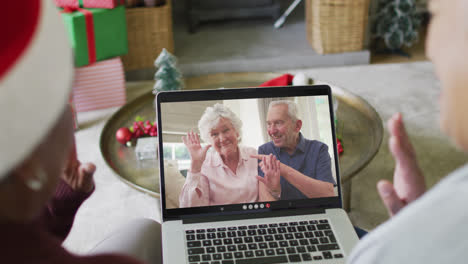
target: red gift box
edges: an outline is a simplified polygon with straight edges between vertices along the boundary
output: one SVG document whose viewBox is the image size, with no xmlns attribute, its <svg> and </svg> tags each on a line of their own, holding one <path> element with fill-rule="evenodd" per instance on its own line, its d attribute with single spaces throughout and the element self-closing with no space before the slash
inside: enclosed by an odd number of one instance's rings
<svg viewBox="0 0 468 264">
<path fill-rule="evenodd" d="M 124 105 L 126 102 L 126 95 L 123 65 L 119 57 L 113 59 L 102 61 L 85 67 L 75 68 L 75 79 L 73 85 L 73 101 L 77 112 L 87 111 Z"/>
<path fill-rule="evenodd" d="M 64 8 L 103 8 L 112 9 L 121 4 L 123 5 L 124 0 L 54 0 L 56 6 Z"/>
</svg>

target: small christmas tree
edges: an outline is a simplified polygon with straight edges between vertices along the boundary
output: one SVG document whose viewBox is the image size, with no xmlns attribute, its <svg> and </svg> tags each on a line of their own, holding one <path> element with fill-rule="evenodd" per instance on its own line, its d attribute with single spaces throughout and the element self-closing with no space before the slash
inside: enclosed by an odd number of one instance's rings
<svg viewBox="0 0 468 264">
<path fill-rule="evenodd" d="M 372 30 L 374 37 L 383 39 L 384 42 L 388 49 L 392 51 L 399 51 L 404 45 L 409 47 L 414 43 L 418 41 L 418 29 L 421 23 L 421 17 L 417 14 L 415 0 L 378 0 L 378 10 Z"/>
<path fill-rule="evenodd" d="M 177 68 L 177 60 L 175 56 L 170 53 L 165 49 L 163 49 L 159 56 L 155 61 L 155 66 L 159 68 L 155 74 L 155 78 L 156 82 L 153 88 L 153 93 L 155 94 L 160 91 L 177 90 L 183 89 L 184 85 L 182 78 L 182 74 L 180 72 Z"/>
</svg>

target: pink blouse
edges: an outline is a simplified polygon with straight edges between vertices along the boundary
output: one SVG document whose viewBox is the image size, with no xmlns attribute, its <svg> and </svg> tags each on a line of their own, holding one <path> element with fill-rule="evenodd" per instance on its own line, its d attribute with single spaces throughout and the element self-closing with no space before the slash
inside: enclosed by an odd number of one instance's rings
<svg viewBox="0 0 468 264">
<path fill-rule="evenodd" d="M 257 150 L 250 147 L 239 146 L 240 159 L 237 167 L 236 174 L 224 164 L 221 157 L 218 152 L 211 150 L 208 152 L 200 173 L 192 173 L 188 172 L 186 180 L 179 197 L 179 201 L 180 207 L 204 206 L 245 203 L 255 202 L 258 201 L 258 181 L 256 177 L 258 174 L 258 160 L 249 156 L 257 154 Z M 199 196 L 196 189 L 202 194 Z"/>
</svg>

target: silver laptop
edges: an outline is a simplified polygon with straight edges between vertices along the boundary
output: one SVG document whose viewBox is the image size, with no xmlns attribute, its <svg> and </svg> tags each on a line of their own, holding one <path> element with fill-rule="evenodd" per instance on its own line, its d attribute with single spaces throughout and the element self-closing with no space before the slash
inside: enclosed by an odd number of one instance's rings
<svg viewBox="0 0 468 264">
<path fill-rule="evenodd" d="M 158 122 L 161 207 L 162 211 L 162 242 L 164 263 L 217 263 L 221 264 L 272 263 L 345 263 L 358 238 L 348 216 L 342 208 L 342 199 L 331 88 L 325 85 L 308 86 L 252 88 L 162 92 L 157 94 L 156 103 Z M 191 173 L 191 159 L 189 151 L 181 138 L 190 131 L 199 134 L 198 124 L 207 109 L 216 105 L 227 108 L 242 121 L 242 133 L 238 148 L 244 163 L 237 166 L 251 164 L 261 177 L 264 167 L 260 166 L 260 160 L 251 156 L 253 152 L 267 155 L 271 152 L 282 163 L 312 179 L 306 182 L 326 183 L 318 186 L 332 187 L 323 195 L 292 182 L 281 175 L 281 192 L 265 196 L 261 192 L 269 189 L 256 178 L 247 178 L 241 174 L 245 172 L 245 168 L 227 173 L 231 180 L 223 182 L 225 175 L 211 175 L 218 170 L 209 167 L 223 160 L 218 149 L 212 146 L 207 153 L 211 163 L 207 164 L 207 157 L 200 172 L 195 174 Z M 281 147 L 280 136 L 276 137 L 270 129 L 274 125 L 269 112 L 270 103 L 278 100 L 294 102 L 301 125 L 295 152 L 288 151 Z M 203 192 L 187 193 L 195 189 L 182 187 L 190 179 L 192 185 L 195 178 Z M 263 185 L 265 187 L 245 195 L 245 188 Z M 236 190 L 232 186 L 243 186 L 244 181 L 250 181 L 247 186 Z M 204 196 L 208 195 L 206 199 L 190 199 Z M 200 140 L 201 148 L 207 144 Z M 241 149 L 250 151 L 248 156 Z M 226 172 L 231 167 L 224 166 Z"/>
</svg>

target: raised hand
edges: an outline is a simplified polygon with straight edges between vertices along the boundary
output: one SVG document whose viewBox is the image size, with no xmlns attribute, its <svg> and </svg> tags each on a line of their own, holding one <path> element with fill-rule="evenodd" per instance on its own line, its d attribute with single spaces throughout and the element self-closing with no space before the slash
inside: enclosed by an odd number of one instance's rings
<svg viewBox="0 0 468 264">
<path fill-rule="evenodd" d="M 386 207 L 390 215 L 392 216 L 399 212 L 405 205 L 415 200 L 425 192 L 426 188 L 424 176 L 418 164 L 415 152 L 407 134 L 403 123 L 401 114 L 397 112 L 387 123 L 390 135 L 389 144 L 390 150 L 395 160 L 394 183 L 384 180 L 379 181 L 377 185 L 378 192 Z"/>
<path fill-rule="evenodd" d="M 95 165 L 92 163 L 88 163 L 82 164 L 77 158 L 76 149 L 74 144 L 71 151 L 64 171 L 61 176 L 62 180 L 71 187 L 74 191 L 78 191 L 88 193 L 92 191 L 94 187 L 94 181 L 93 176 L 96 169 Z"/>
<path fill-rule="evenodd" d="M 281 165 L 280 161 L 276 159 L 275 155 L 269 154 L 271 155 L 251 155 L 251 157 L 261 160 L 260 165 L 259 163 L 260 168 L 264 174 L 264 177 L 257 176 L 257 179 L 261 182 L 265 184 L 265 185 L 273 196 L 277 196 L 281 193 L 280 176 L 280 169 Z"/>
<path fill-rule="evenodd" d="M 183 142 L 186 146 L 189 152 L 192 161 L 191 168 L 191 172 L 193 173 L 197 173 L 201 171 L 201 167 L 206 157 L 206 154 L 211 145 L 208 145 L 204 147 L 202 147 L 200 143 L 199 137 L 195 132 L 191 131 L 187 133 L 187 136 L 183 136 L 182 139 Z"/>
</svg>

